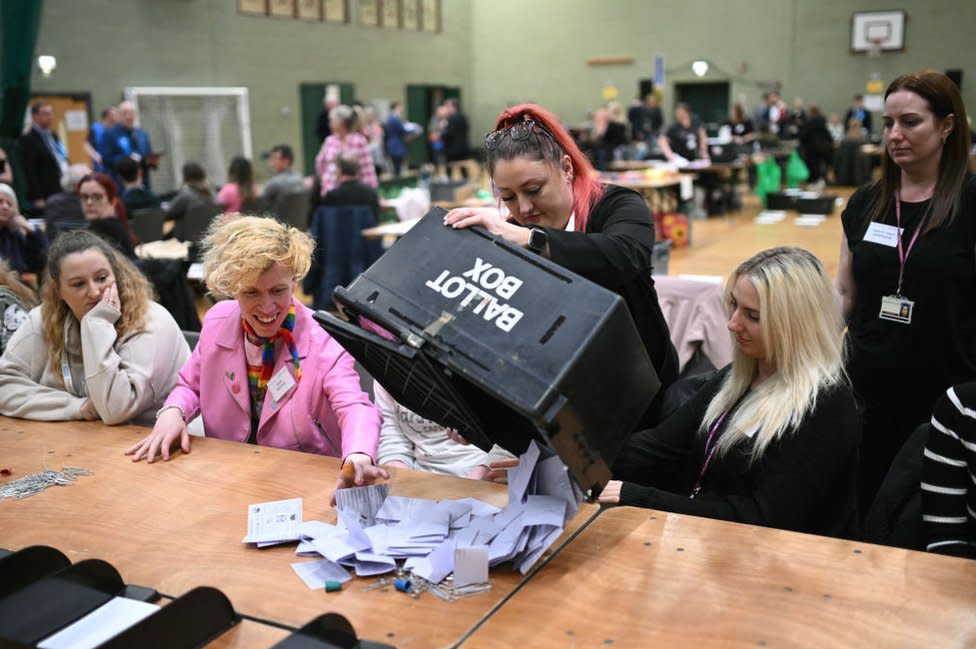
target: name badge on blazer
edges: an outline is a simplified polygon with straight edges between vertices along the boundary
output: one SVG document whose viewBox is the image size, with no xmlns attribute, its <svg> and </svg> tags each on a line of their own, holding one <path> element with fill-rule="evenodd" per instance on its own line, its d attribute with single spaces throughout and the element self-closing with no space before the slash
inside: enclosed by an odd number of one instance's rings
<svg viewBox="0 0 976 649">
<path fill-rule="evenodd" d="M 896 247 L 900 230 L 903 233 L 903 229 L 890 225 L 883 224 L 875 222 L 871 222 L 864 236 L 863 240 L 869 242 L 890 247 Z"/>
<path fill-rule="evenodd" d="M 283 396 L 295 385 L 295 380 L 288 370 L 288 366 L 283 366 L 272 378 L 268 384 L 268 388 L 275 402 L 280 401 Z"/>
</svg>

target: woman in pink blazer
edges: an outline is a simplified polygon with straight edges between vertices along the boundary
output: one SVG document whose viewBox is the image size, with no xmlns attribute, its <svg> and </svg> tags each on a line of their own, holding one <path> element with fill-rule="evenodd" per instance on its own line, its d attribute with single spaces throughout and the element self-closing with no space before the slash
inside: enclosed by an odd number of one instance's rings
<svg viewBox="0 0 976 649">
<path fill-rule="evenodd" d="M 186 423 L 201 414 L 206 436 L 335 456 L 357 468 L 351 483 L 361 484 L 386 475 L 380 468 L 373 466 L 381 420 L 378 411 L 361 389 L 352 357 L 313 320 L 311 311 L 292 296 L 296 286 L 309 270 L 313 242 L 306 234 L 268 218 L 240 217 L 215 226 L 204 241 L 207 288 L 215 295 L 235 298 L 218 303 L 207 313 L 197 346 L 180 373 L 177 384 L 158 413 L 152 433 L 126 452 L 136 461 L 145 457 L 150 464 L 159 452 L 166 461 L 177 441 L 186 454 L 191 448 Z"/>
</svg>

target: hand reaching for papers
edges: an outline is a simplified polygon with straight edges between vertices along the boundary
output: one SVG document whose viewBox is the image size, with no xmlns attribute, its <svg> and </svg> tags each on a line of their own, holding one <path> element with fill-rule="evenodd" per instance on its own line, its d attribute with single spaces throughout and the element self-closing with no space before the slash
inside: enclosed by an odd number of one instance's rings
<svg viewBox="0 0 976 649">
<path fill-rule="evenodd" d="M 174 407 L 170 407 L 160 413 L 151 433 L 145 438 L 125 451 L 125 455 L 132 455 L 132 461 L 136 462 L 145 457 L 147 463 L 153 463 L 158 453 L 164 461 L 170 460 L 170 451 L 179 439 L 181 450 L 185 453 L 190 453 L 190 436 L 180 410 Z"/>
<path fill-rule="evenodd" d="M 512 459 L 510 460 L 503 460 L 490 463 L 488 466 L 480 465 L 471 470 L 465 477 L 471 479 L 485 480 L 504 484 L 508 484 L 508 470 L 517 467 L 519 463 L 518 459 Z"/>
<path fill-rule="evenodd" d="M 619 504 L 621 495 L 622 481 L 612 480 L 607 482 L 607 483 L 603 490 L 597 498 L 597 502 L 603 504 Z"/>
<path fill-rule="evenodd" d="M 384 468 L 374 465 L 372 459 L 364 453 L 352 453 L 346 457 L 336 484 L 336 490 L 341 489 L 371 484 L 379 479 L 389 479 L 389 474 Z M 334 493 L 329 503 L 334 507 L 336 502 Z"/>
</svg>

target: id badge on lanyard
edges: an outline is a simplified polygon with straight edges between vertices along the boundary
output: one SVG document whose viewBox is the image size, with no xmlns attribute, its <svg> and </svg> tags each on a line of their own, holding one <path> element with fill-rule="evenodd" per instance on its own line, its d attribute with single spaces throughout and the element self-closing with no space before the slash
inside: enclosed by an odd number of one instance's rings
<svg viewBox="0 0 976 649">
<path fill-rule="evenodd" d="M 914 313 L 915 305 L 914 301 L 902 295 L 901 291 L 903 283 L 905 267 L 908 257 L 924 225 L 925 217 L 920 221 L 906 249 L 902 249 L 901 209 L 900 193 L 895 193 L 897 250 L 899 259 L 899 274 L 897 287 L 894 294 L 882 296 L 879 314 L 879 319 L 902 324 L 910 324 Z"/>
<path fill-rule="evenodd" d="M 84 381 L 80 387 L 80 391 L 76 390 L 72 376 L 70 367 L 67 356 L 69 325 L 70 321 L 70 317 L 65 321 L 63 347 L 61 357 L 61 368 L 64 385 L 67 391 L 72 395 L 82 397 L 86 396 Z"/>
</svg>

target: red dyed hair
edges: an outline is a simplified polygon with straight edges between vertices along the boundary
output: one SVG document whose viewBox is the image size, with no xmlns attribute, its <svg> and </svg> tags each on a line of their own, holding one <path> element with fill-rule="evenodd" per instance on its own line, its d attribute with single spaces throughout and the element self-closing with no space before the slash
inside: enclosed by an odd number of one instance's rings
<svg viewBox="0 0 976 649">
<path fill-rule="evenodd" d="M 534 121 L 551 135 L 562 152 L 570 158 L 573 173 L 572 190 L 574 199 L 575 227 L 576 231 L 585 232 L 590 211 L 602 195 L 604 188 L 597 173 L 588 159 L 580 150 L 570 135 L 563 127 L 561 121 L 541 106 L 529 102 L 508 108 L 501 113 L 496 122 L 496 130 L 507 128 L 518 122 L 529 119 Z M 541 149 L 537 152 L 540 159 L 547 159 L 545 152 Z M 562 158 L 550 161 L 560 167 Z M 493 169 L 491 161 L 488 168 Z"/>
<path fill-rule="evenodd" d="M 86 175 L 80 180 L 76 186 L 76 194 L 80 194 L 80 188 L 84 183 L 91 182 L 96 182 L 102 187 L 106 194 L 107 201 L 112 205 L 116 215 L 122 222 L 134 244 L 138 243 L 128 224 L 128 215 L 124 203 L 120 200 L 117 186 L 112 178 L 106 174 L 98 172 L 94 172 Z"/>
</svg>

